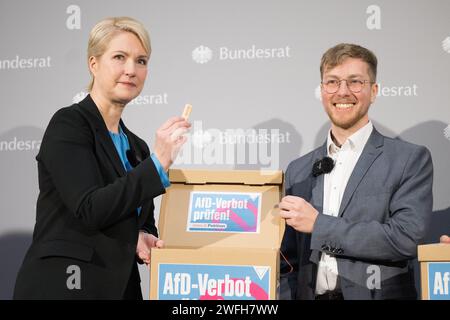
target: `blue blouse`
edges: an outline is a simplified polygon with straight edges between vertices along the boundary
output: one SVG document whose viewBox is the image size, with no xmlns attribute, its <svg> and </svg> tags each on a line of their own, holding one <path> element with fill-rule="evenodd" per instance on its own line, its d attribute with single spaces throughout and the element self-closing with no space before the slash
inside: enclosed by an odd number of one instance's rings
<svg viewBox="0 0 450 320">
<path fill-rule="evenodd" d="M 133 169 L 127 158 L 126 153 L 130 148 L 129 142 L 127 136 L 119 125 L 119 133 L 114 133 L 109 130 L 109 133 L 121 160 L 123 165 L 127 172 Z M 159 161 L 156 156 L 152 152 L 151 156 L 160 178 L 163 185 L 166 188 L 170 186 L 170 182 L 167 174 Z M 138 208 L 139 215 L 141 208 Z"/>
</svg>

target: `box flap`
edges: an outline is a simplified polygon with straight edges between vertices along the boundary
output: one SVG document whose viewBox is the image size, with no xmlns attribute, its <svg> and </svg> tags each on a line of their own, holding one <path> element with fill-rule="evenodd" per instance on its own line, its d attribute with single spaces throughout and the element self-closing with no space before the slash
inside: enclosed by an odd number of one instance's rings
<svg viewBox="0 0 450 320">
<path fill-rule="evenodd" d="M 418 246 L 418 260 L 422 262 L 431 261 L 449 261 L 450 263 L 450 244 L 446 244 L 436 243 L 435 244 L 431 244 L 423 245 Z"/>
<path fill-rule="evenodd" d="M 282 171 L 276 170 L 229 170 L 225 171 L 199 170 L 169 169 L 169 179 L 171 183 L 198 184 L 232 184 L 255 185 L 269 185 L 282 184 L 283 180 L 283 176 Z"/>
</svg>

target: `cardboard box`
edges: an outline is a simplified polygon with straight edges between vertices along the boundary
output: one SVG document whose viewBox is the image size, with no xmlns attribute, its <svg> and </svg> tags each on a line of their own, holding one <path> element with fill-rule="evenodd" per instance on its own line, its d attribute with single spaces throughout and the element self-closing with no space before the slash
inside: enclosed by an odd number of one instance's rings
<svg viewBox="0 0 450 320">
<path fill-rule="evenodd" d="M 165 241 L 165 248 L 152 250 L 150 286 L 150 299 L 276 299 L 279 271 L 279 250 L 284 230 L 284 220 L 280 218 L 276 206 L 280 200 L 283 188 L 282 184 L 283 178 L 281 171 L 268 172 L 254 171 L 226 171 L 170 170 L 169 177 L 171 184 L 162 198 L 159 226 L 160 237 Z"/>
<path fill-rule="evenodd" d="M 173 300 L 183 299 L 216 300 L 220 299 L 229 300 L 239 299 L 246 300 L 272 300 L 276 298 L 277 283 L 279 268 L 279 253 L 277 249 L 217 248 L 208 247 L 197 249 L 160 249 L 152 251 L 150 299 Z"/>
<path fill-rule="evenodd" d="M 437 243 L 435 244 L 422 245 L 418 247 L 418 259 L 420 264 L 421 274 L 421 284 L 422 300 L 450 300 L 450 244 L 443 244 Z"/>
</svg>

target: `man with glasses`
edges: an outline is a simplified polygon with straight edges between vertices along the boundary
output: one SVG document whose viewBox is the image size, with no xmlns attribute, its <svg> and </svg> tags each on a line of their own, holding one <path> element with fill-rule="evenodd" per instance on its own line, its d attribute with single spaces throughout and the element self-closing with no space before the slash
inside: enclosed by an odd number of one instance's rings
<svg viewBox="0 0 450 320">
<path fill-rule="evenodd" d="M 378 92 L 376 80 L 377 70 L 377 58 L 370 50 L 354 44 L 340 44 L 328 50 L 323 56 L 320 64 L 322 104 L 332 123 L 326 142 L 319 148 L 290 163 L 285 176 L 286 195 L 279 204 L 280 214 L 287 222 L 281 250 L 283 254 L 281 270 L 287 272 L 294 297 L 300 299 L 334 300 L 349 299 L 413 299 L 417 297 L 411 260 L 416 257 L 418 244 L 423 241 L 432 214 L 432 184 L 433 168 L 430 152 L 424 147 L 383 136 L 375 129 L 368 116 L 369 107 L 374 102 Z"/>
</svg>

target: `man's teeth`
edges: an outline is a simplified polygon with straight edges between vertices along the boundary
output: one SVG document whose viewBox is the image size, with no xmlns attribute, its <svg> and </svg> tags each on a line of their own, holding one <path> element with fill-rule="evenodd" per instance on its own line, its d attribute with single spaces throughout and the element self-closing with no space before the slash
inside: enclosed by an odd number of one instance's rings
<svg viewBox="0 0 450 320">
<path fill-rule="evenodd" d="M 352 104 L 336 104 L 334 105 L 338 108 L 342 108 L 346 109 L 344 108 L 349 108 L 353 106 L 354 106 L 353 102 Z"/>
</svg>

